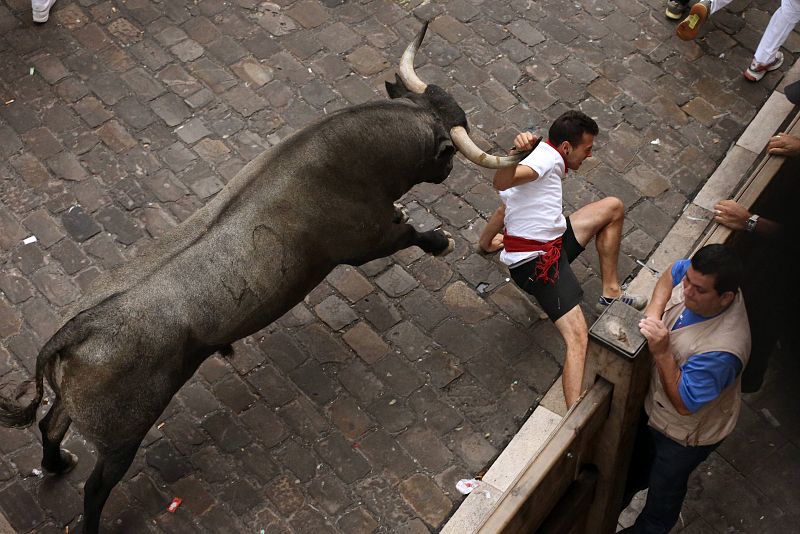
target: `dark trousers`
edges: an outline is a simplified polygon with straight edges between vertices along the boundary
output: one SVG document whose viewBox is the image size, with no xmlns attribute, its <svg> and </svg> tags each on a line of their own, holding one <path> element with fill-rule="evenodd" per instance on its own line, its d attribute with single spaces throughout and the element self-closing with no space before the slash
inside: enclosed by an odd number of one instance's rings
<svg viewBox="0 0 800 534">
<path fill-rule="evenodd" d="M 689 447 L 681 445 L 647 425 L 647 415 L 643 413 L 640 421 L 624 494 L 623 509 L 627 507 L 635 494 L 639 491 L 648 488 L 647 503 L 629 532 L 639 534 L 667 534 L 677 522 L 687 490 L 688 479 L 697 466 L 704 461 L 720 443 L 706 446 Z"/>
</svg>

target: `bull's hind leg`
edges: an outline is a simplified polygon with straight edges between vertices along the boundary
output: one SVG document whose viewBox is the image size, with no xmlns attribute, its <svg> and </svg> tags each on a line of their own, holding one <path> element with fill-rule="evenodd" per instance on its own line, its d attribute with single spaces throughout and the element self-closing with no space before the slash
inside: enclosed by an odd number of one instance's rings
<svg viewBox="0 0 800 534">
<path fill-rule="evenodd" d="M 98 458 L 94 468 L 84 487 L 84 534 L 98 534 L 100 519 L 104 505 L 114 487 L 122 478 L 130 466 L 135 456 L 138 446 L 126 446 L 126 447 L 118 451 L 111 452 L 104 450 L 98 450 Z"/>
<path fill-rule="evenodd" d="M 42 467 L 45 472 L 52 475 L 59 475 L 69 472 L 77 462 L 77 456 L 65 449 L 61 449 L 60 445 L 71 423 L 71 419 L 67 414 L 60 399 L 56 397 L 54 402 L 47 414 L 39 423 L 42 439 L 43 448 Z"/>
</svg>

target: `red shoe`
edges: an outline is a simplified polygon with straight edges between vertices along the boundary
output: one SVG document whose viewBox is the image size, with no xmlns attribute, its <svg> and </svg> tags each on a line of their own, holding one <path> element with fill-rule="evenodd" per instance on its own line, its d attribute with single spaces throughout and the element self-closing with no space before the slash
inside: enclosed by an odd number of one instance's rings
<svg viewBox="0 0 800 534">
<path fill-rule="evenodd" d="M 701 27 L 707 21 L 711 8 L 711 0 L 701 0 L 693 5 L 688 16 L 677 26 L 676 33 L 679 38 L 685 41 L 694 40 L 697 36 Z"/>
</svg>

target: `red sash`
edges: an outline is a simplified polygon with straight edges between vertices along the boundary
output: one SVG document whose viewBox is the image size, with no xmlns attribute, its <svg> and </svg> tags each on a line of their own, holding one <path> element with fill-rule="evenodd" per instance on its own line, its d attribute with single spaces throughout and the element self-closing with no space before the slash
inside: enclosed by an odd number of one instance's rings
<svg viewBox="0 0 800 534">
<path fill-rule="evenodd" d="M 504 239 L 503 243 L 504 247 L 507 252 L 525 252 L 542 251 L 545 253 L 537 258 L 537 264 L 535 270 L 536 280 L 541 280 L 545 283 L 554 283 L 558 278 L 558 269 L 556 269 L 552 277 L 548 275 L 550 268 L 558 263 L 561 254 L 562 238 L 560 237 L 548 242 L 543 242 L 510 235 L 504 232 Z"/>
</svg>

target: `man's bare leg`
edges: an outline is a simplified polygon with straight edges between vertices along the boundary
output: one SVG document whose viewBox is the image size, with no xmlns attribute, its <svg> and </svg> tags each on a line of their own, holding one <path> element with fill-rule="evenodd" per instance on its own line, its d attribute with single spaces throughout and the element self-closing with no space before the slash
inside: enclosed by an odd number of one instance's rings
<svg viewBox="0 0 800 534">
<path fill-rule="evenodd" d="M 591 203 L 579 209 L 571 215 L 570 219 L 576 239 L 584 248 L 592 238 L 596 236 L 596 246 L 600 262 L 602 286 L 602 296 L 613 298 L 619 297 L 622 293 L 617 272 L 619 252 L 624 218 L 624 204 L 618 199 L 614 197 L 607 198 Z"/>
<path fill-rule="evenodd" d="M 566 351 L 562 377 L 562 385 L 567 408 L 575 404 L 580 396 L 583 378 L 588 340 L 588 328 L 582 310 L 578 304 L 574 308 L 555 321 L 555 325 L 561 334 L 566 344 Z"/>
</svg>

